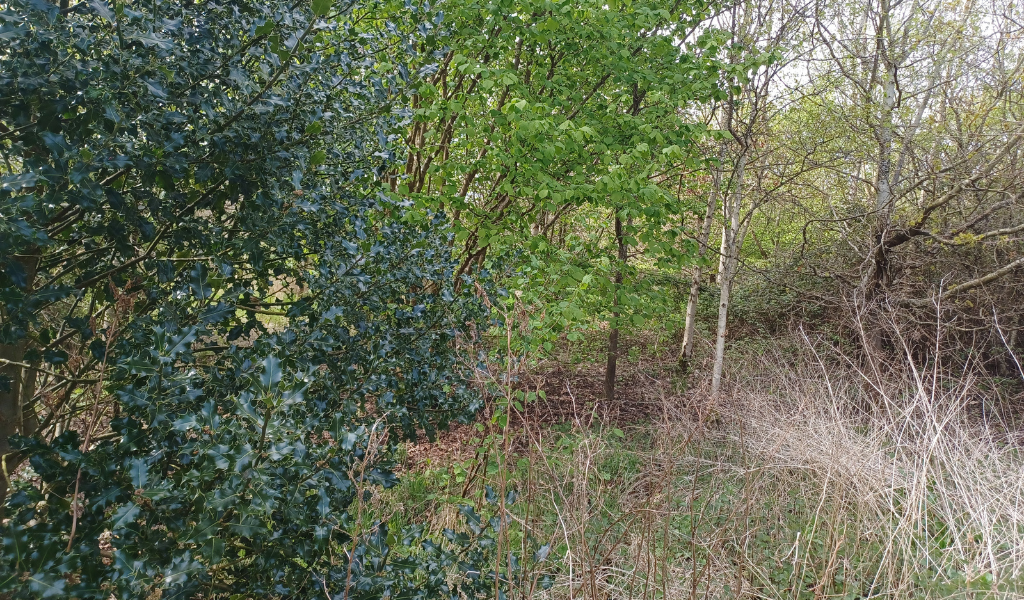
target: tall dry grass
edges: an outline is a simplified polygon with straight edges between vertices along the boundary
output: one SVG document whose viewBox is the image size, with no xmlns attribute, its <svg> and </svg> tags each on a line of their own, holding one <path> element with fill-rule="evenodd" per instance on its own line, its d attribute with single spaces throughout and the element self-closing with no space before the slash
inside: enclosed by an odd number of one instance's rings
<svg viewBox="0 0 1024 600">
<path fill-rule="evenodd" d="M 617 432 L 579 421 L 569 432 L 526 428 L 531 447 L 528 467 L 516 482 L 525 494 L 516 514 L 521 526 L 551 544 L 555 584 L 549 591 L 519 590 L 519 596 L 583 599 L 667 598 L 885 598 L 1024 597 L 1024 455 L 991 381 L 969 371 L 933 365 L 924 370 L 907 358 L 868 372 L 837 352 L 806 343 L 796 352 L 734 357 L 728 395 L 716 406 L 691 410 L 699 392 L 678 396 L 653 381 L 649 391 L 664 403 L 663 419 Z"/>
</svg>

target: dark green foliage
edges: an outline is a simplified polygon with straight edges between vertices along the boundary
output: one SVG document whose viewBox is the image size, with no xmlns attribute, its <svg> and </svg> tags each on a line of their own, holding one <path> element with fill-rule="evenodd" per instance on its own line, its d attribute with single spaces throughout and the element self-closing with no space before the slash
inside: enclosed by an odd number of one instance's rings
<svg viewBox="0 0 1024 600">
<path fill-rule="evenodd" d="M 17 597 L 144 598 L 239 597 L 366 598 L 384 595 L 431 598 L 494 590 L 496 576 L 484 574 L 489 529 L 470 522 L 472 536 L 450 543 L 425 540 L 422 527 L 390 532 L 373 511 L 373 490 L 394 485 L 390 456 L 398 441 L 473 416 L 481 400 L 463 384 L 455 343 L 486 315 L 467 285 L 455 289 L 449 239 L 440 216 L 408 223 L 404 205 L 379 192 L 376 178 L 392 159 L 390 145 L 409 115 L 400 108 L 409 71 L 402 65 L 433 20 L 420 9 L 314 0 L 311 5 L 266 1 L 79 3 L 66 9 L 38 0 L 17 0 L 0 12 L 0 175 L 1 407 L 5 421 L 0 448 L 8 469 L 31 465 L 6 499 L 0 591 Z"/>
</svg>

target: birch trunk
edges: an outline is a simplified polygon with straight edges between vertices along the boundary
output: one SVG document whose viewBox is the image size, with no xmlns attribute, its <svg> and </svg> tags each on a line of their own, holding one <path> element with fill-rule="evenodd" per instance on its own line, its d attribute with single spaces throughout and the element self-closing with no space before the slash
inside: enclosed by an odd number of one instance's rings
<svg viewBox="0 0 1024 600">
<path fill-rule="evenodd" d="M 713 224 L 719 196 L 721 191 L 721 168 L 716 168 L 713 174 L 713 185 L 698 240 L 698 260 L 692 272 L 690 289 L 688 295 L 683 339 L 678 364 L 682 374 L 688 373 L 692 356 L 695 333 L 695 320 L 699 295 L 699 289 L 703 271 L 702 263 L 706 258 L 708 253 L 711 229 Z M 725 146 L 724 142 L 720 146 L 719 157 L 720 163 L 724 160 Z"/>
<path fill-rule="evenodd" d="M 744 150 L 740 155 L 735 168 L 734 175 L 735 188 L 730 192 L 730 200 L 724 203 L 726 220 L 726 225 L 723 237 L 722 270 L 720 274 L 720 293 L 718 323 L 716 333 L 716 347 L 711 389 L 712 399 L 718 399 L 721 389 L 721 382 L 724 365 L 724 357 L 731 289 L 734 279 L 742 236 L 740 232 L 740 216 L 747 154 Z"/>
</svg>

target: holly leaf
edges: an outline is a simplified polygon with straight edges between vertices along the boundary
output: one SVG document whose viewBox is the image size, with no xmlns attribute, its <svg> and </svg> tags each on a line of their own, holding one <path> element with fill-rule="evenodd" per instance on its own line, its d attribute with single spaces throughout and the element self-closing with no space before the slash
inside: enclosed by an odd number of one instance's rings
<svg viewBox="0 0 1024 600">
<path fill-rule="evenodd" d="M 97 15 L 109 22 L 114 23 L 116 20 L 116 15 L 103 0 L 89 0 L 89 5 Z"/>
<path fill-rule="evenodd" d="M 39 176 L 33 172 L 27 172 L 16 175 L 4 177 L 0 180 L 0 189 L 7 191 L 17 191 L 20 189 L 35 186 Z"/>
<path fill-rule="evenodd" d="M 263 364 L 264 369 L 260 379 L 261 384 L 264 390 L 268 392 L 274 389 L 281 380 L 282 376 L 281 362 L 276 356 L 269 356 L 264 359 Z"/>
<path fill-rule="evenodd" d="M 160 36 L 152 31 L 139 34 L 125 36 L 138 41 L 147 47 L 154 47 L 165 50 L 170 50 L 173 46 L 172 42 L 168 39 Z"/>
<path fill-rule="evenodd" d="M 195 266 L 190 272 L 190 277 L 189 286 L 197 298 L 201 300 L 207 300 L 212 296 L 213 290 L 209 280 L 208 268 L 204 265 L 200 263 Z"/>
<path fill-rule="evenodd" d="M 128 503 L 119 508 L 114 514 L 111 519 L 111 523 L 110 528 L 113 533 L 124 529 L 133 523 L 140 511 L 140 507 L 134 503 Z"/>
<path fill-rule="evenodd" d="M 190 348 L 191 344 L 197 339 L 198 328 L 194 327 L 189 330 L 177 336 L 171 336 L 163 353 L 164 356 L 173 360 L 182 352 Z"/>
<path fill-rule="evenodd" d="M 132 484 L 135 489 L 142 489 L 148 481 L 148 465 L 144 458 L 134 458 L 129 463 L 129 474 Z"/>
</svg>

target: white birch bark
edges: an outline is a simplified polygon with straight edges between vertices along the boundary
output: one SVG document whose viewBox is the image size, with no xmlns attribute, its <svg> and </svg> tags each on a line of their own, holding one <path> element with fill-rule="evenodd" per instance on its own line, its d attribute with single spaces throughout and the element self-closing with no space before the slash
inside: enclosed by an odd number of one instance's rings
<svg viewBox="0 0 1024 600">
<path fill-rule="evenodd" d="M 724 360 L 731 292 L 737 267 L 742 236 L 740 232 L 740 214 L 742 207 L 744 180 L 747 158 L 747 153 L 744 148 L 739 157 L 733 174 L 734 188 L 722 206 L 726 207 L 726 226 L 723 238 L 723 266 L 720 276 L 720 291 L 718 320 L 716 332 L 715 358 L 712 377 L 712 398 L 717 399 L 720 394 Z"/>
</svg>

